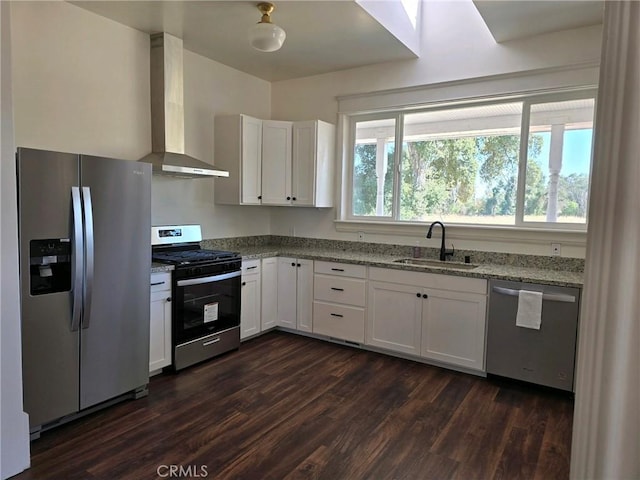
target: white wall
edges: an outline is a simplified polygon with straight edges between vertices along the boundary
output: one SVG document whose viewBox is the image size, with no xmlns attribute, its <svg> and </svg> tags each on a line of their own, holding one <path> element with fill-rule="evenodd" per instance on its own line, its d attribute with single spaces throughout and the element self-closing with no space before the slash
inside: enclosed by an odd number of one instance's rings
<svg viewBox="0 0 640 480">
<path fill-rule="evenodd" d="M 338 119 L 338 96 L 349 95 L 420 86 L 448 85 L 452 82 L 468 81 L 472 84 L 474 79 L 515 74 L 522 75 L 521 84 L 531 88 L 526 72 L 545 71 L 558 67 L 598 65 L 603 28 L 597 26 L 550 34 L 497 44 L 470 0 L 423 2 L 422 17 L 423 24 L 420 59 L 387 63 L 292 80 L 276 82 L 272 86 L 272 114 L 275 119 L 304 120 L 316 117 L 335 124 Z M 357 240 L 356 232 L 337 231 L 333 221 L 336 217 L 335 210 L 320 210 L 282 208 L 272 210 L 271 234 L 286 235 L 294 228 L 297 236 L 303 236 L 350 240 Z M 550 254 L 548 235 L 538 240 L 524 238 L 520 241 L 507 242 L 496 240 L 469 241 L 466 231 L 464 237 L 456 240 L 456 248 L 503 251 L 518 253 Z M 390 243 L 433 245 L 438 242 L 425 242 L 423 228 L 418 233 L 401 235 L 373 234 L 364 236 L 366 240 Z M 584 240 L 563 246 L 563 255 L 583 258 L 585 249 Z M 597 68 L 592 70 L 583 83 L 597 82 Z M 571 81 L 575 81 L 576 74 L 567 74 Z M 455 239 L 456 228 L 450 230 Z"/>
<path fill-rule="evenodd" d="M 149 71 L 149 39 L 148 35 L 99 16 L 68 3 L 57 2 L 16 2 L 11 4 L 13 28 L 15 127 L 17 145 L 37 148 L 93 154 L 137 161 L 151 150 Z M 215 114 L 244 113 L 263 118 L 270 118 L 270 84 L 186 50 L 184 54 L 185 110 L 185 149 L 190 155 L 210 162 L 213 157 L 213 128 Z M 269 209 L 244 208 L 213 205 L 215 182 L 227 179 L 205 179 L 189 180 L 154 177 L 152 192 L 152 224 L 202 223 L 204 238 L 269 234 L 270 218 Z"/>
<path fill-rule="evenodd" d="M 92 154 L 134 160 L 138 159 L 150 151 L 149 73 L 149 38 L 143 33 L 102 18 L 65 2 L 12 2 L 13 80 L 16 144 L 20 146 Z"/>
<path fill-rule="evenodd" d="M 10 14 L 8 2 L 0 2 L 0 213 L 1 227 L 0 242 L 0 375 L 1 380 L 0 401 L 0 478 L 6 478 L 20 472 L 29 466 L 29 447 L 28 418 L 23 411 L 22 402 L 22 387 L 20 337 L 20 314 L 19 305 L 17 215 L 11 90 Z"/>
</svg>

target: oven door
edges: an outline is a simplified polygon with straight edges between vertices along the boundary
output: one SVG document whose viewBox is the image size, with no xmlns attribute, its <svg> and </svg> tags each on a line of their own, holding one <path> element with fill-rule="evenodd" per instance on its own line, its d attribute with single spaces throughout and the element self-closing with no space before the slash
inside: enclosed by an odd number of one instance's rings
<svg viewBox="0 0 640 480">
<path fill-rule="evenodd" d="M 181 279 L 176 282 L 174 300 L 174 344 L 176 345 L 214 333 L 220 332 L 240 325 L 241 279 L 241 270 L 225 273 L 193 278 Z"/>
</svg>

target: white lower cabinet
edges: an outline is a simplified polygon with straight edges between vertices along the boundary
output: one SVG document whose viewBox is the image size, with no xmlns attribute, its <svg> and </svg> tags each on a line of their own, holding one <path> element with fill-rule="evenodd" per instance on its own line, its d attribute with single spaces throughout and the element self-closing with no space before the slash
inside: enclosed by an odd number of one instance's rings
<svg viewBox="0 0 640 480">
<path fill-rule="evenodd" d="M 150 372 L 155 373 L 161 369 L 171 364 L 171 274 L 167 272 L 161 272 L 159 273 L 152 273 L 150 279 L 150 334 L 149 367 Z"/>
<path fill-rule="evenodd" d="M 241 340 L 266 330 L 277 326 L 367 345 L 477 371 L 484 371 L 487 289 L 487 281 L 482 279 L 371 267 L 357 265 L 282 257 L 242 261 L 242 278 Z M 170 364 L 170 308 L 167 300 L 171 295 L 169 291 L 152 298 L 152 359 L 165 356 L 163 366 Z M 160 349 L 160 331 L 169 334 L 161 337 L 165 345 Z M 164 330 L 159 327 L 162 322 Z"/>
<path fill-rule="evenodd" d="M 480 279 L 375 268 L 370 268 L 370 274 L 367 325 L 367 344 L 395 351 L 417 355 L 430 359 L 475 370 L 484 371 L 484 354 L 486 319 L 486 280 Z"/>
<path fill-rule="evenodd" d="M 262 260 L 261 284 L 261 330 L 264 331 L 276 327 L 278 318 L 277 303 L 277 287 L 277 273 L 278 267 L 277 258 L 266 258 Z"/>
<path fill-rule="evenodd" d="M 241 309 L 240 334 L 241 340 L 257 334 L 261 331 L 261 272 L 260 267 L 261 261 L 258 259 L 243 261 L 242 265 L 241 298 Z"/>
<path fill-rule="evenodd" d="M 420 346 L 422 323 L 422 306 L 421 289 L 414 286 L 375 281 L 369 281 L 367 336 L 366 344 L 399 352 L 420 355 Z"/>
<path fill-rule="evenodd" d="M 316 261 L 314 279 L 313 332 L 335 338 L 360 343 L 364 343 L 365 332 L 366 266 Z"/>
<path fill-rule="evenodd" d="M 484 370 L 484 357 L 486 318 L 486 295 L 474 293 L 436 290 L 428 290 L 428 298 L 423 304 L 423 315 L 421 353 L 423 357 L 477 370 Z"/>
<path fill-rule="evenodd" d="M 312 332 L 313 283 L 313 260 L 279 257 L 277 275 L 277 303 L 278 325 L 287 328 L 308 332 Z"/>
</svg>

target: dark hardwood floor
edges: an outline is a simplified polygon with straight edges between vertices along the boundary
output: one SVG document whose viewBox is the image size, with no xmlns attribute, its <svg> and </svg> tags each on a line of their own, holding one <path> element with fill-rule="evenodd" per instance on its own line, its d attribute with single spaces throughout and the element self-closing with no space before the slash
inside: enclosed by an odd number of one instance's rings
<svg viewBox="0 0 640 480">
<path fill-rule="evenodd" d="M 153 376 L 148 398 L 127 401 L 45 433 L 32 444 L 32 468 L 14 479 L 156 479 L 161 478 L 260 479 L 493 479 L 568 479 L 573 403 L 567 395 L 503 381 L 489 380 L 422 364 L 285 333 L 273 332 L 241 345 L 240 350 L 172 375 Z"/>
</svg>

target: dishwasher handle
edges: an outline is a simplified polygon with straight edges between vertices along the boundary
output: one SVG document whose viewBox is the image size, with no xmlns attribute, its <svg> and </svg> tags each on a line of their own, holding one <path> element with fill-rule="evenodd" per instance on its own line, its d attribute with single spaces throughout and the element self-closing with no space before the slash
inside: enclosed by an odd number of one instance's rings
<svg viewBox="0 0 640 480">
<path fill-rule="evenodd" d="M 543 293 L 543 300 L 552 301 L 562 302 L 567 303 L 575 303 L 576 299 L 575 296 L 564 294 Z M 493 286 L 493 292 L 510 296 L 519 296 L 520 290 Z"/>
</svg>

